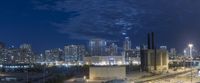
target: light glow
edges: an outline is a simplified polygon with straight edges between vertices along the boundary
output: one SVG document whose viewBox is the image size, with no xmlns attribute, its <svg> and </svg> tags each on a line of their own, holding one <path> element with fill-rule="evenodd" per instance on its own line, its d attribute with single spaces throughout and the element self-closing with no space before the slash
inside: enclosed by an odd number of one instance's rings
<svg viewBox="0 0 200 83">
<path fill-rule="evenodd" d="M 193 47 L 193 44 L 190 43 L 188 46 L 191 48 Z"/>
</svg>

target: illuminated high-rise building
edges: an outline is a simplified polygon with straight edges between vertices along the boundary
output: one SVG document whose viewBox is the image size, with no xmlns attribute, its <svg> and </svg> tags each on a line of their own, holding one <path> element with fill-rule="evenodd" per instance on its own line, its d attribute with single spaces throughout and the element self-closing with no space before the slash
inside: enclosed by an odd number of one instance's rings
<svg viewBox="0 0 200 83">
<path fill-rule="evenodd" d="M 31 48 L 31 45 L 29 44 L 24 44 L 20 45 L 20 48 L 14 48 L 14 46 L 11 48 L 7 48 L 1 49 L 0 55 L 1 59 L 0 58 L 0 63 L 10 64 L 11 63 L 34 63 L 35 61 L 35 56 Z"/>
<path fill-rule="evenodd" d="M 188 47 L 186 48 L 185 48 L 183 52 L 185 57 L 190 57 L 190 48 Z M 191 50 L 193 58 L 194 56 L 198 56 L 198 52 L 195 48 L 194 46 Z"/>
<path fill-rule="evenodd" d="M 140 57 L 141 52 L 139 51 L 141 51 L 141 47 L 140 46 L 136 46 L 135 51 L 135 57 Z"/>
<path fill-rule="evenodd" d="M 32 51 L 32 48 L 30 44 L 21 44 L 20 47 L 20 49 L 25 49 L 30 51 L 31 49 Z"/>
<path fill-rule="evenodd" d="M 90 39 L 89 45 L 90 55 L 93 56 L 106 56 L 106 50 L 107 42 L 105 40 L 101 39 L 92 39 L 91 41 Z"/>
<path fill-rule="evenodd" d="M 19 58 L 20 59 L 18 59 L 20 63 L 33 63 L 35 61 L 35 57 L 33 52 L 32 49 L 31 45 L 29 44 L 24 44 L 20 45 L 19 49 L 20 47 L 19 51 L 20 49 Z"/>
<path fill-rule="evenodd" d="M 53 57 L 51 55 L 51 51 L 49 50 L 45 50 L 45 61 L 47 62 L 51 62 L 52 61 L 51 57 Z"/>
<path fill-rule="evenodd" d="M 175 48 L 171 48 L 170 51 L 169 55 L 170 55 L 171 58 L 175 58 L 176 54 L 176 49 Z"/>
<path fill-rule="evenodd" d="M 20 53 L 19 49 L 13 48 L 9 48 L 11 49 L 5 49 L 1 50 L 1 55 L 0 53 L 1 57 L 1 60 L 0 58 L 1 63 L 8 64 L 13 63 L 17 63 L 22 62 L 20 59 L 19 51 Z"/>
<path fill-rule="evenodd" d="M 109 56 L 117 56 L 118 54 L 118 46 L 116 44 L 112 43 L 108 48 L 108 50 L 107 51 Z"/>
<path fill-rule="evenodd" d="M 80 45 L 69 45 L 64 47 L 65 61 L 66 63 L 77 64 L 84 62 L 83 61 L 83 57 L 84 57 L 86 52 L 85 47 L 86 46 Z"/>
<path fill-rule="evenodd" d="M 125 56 L 125 61 L 128 63 L 132 62 L 131 61 L 131 57 L 134 56 L 134 52 L 131 48 L 131 42 L 129 38 L 130 37 L 125 37 L 125 39 L 123 43 L 123 50 L 122 55 Z"/>
<path fill-rule="evenodd" d="M 45 55 L 41 53 L 42 54 L 37 54 L 36 57 L 36 62 L 45 62 Z"/>
<path fill-rule="evenodd" d="M 167 46 L 160 46 L 160 49 L 167 50 Z"/>
<path fill-rule="evenodd" d="M 124 50 L 131 50 L 131 42 L 129 38 L 130 37 L 125 37 L 125 41 L 123 42 L 123 46 Z"/>
<path fill-rule="evenodd" d="M 63 50 L 59 48 L 54 48 L 56 49 L 46 50 L 45 51 L 46 61 L 49 62 L 51 62 L 62 61 L 64 56 L 63 54 Z"/>
</svg>

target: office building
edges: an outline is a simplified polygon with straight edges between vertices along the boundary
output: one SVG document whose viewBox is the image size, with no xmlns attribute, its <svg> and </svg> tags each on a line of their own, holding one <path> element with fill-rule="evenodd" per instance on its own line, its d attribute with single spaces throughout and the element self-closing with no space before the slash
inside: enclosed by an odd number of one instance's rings
<svg viewBox="0 0 200 83">
<path fill-rule="evenodd" d="M 167 50 L 167 46 L 160 46 L 160 50 L 161 49 Z"/>
<path fill-rule="evenodd" d="M 125 37 L 125 41 L 123 43 L 123 49 L 126 50 L 131 50 L 131 42 L 129 38 L 130 37 Z"/>
<path fill-rule="evenodd" d="M 40 63 L 45 62 L 45 55 L 41 53 L 42 54 L 37 54 L 36 57 L 36 63 Z"/>
<path fill-rule="evenodd" d="M 107 55 L 110 56 L 118 56 L 119 55 L 118 52 L 118 46 L 116 44 L 112 43 L 107 49 Z"/>
<path fill-rule="evenodd" d="M 20 62 L 19 57 L 20 59 L 19 53 L 19 49 L 15 49 L 13 48 L 11 49 L 1 49 L 1 56 L 0 60 L 2 64 L 7 64 L 16 63 Z"/>
<path fill-rule="evenodd" d="M 86 51 L 85 46 L 81 45 L 68 45 L 64 47 L 65 61 L 66 63 L 73 64 L 83 64 L 83 59 L 86 53 Z"/>
<path fill-rule="evenodd" d="M 25 49 L 30 51 L 31 49 L 32 51 L 32 48 L 30 44 L 21 44 L 19 48 L 21 49 Z"/>
<path fill-rule="evenodd" d="M 20 48 L 19 51 L 20 51 L 19 56 L 19 60 L 18 58 L 19 62 L 24 63 L 33 63 L 35 61 L 35 57 L 33 52 L 32 49 L 31 45 L 29 44 L 21 44 L 19 48 Z"/>
<path fill-rule="evenodd" d="M 176 55 L 177 56 L 176 52 L 177 53 L 175 48 L 171 48 L 170 51 L 169 56 L 171 59 L 175 59 Z"/>
<path fill-rule="evenodd" d="M 46 50 L 45 51 L 46 62 L 50 62 L 54 63 L 59 61 L 63 61 L 64 59 L 64 55 L 63 50 L 59 48 L 54 48 L 56 49 Z"/>
<path fill-rule="evenodd" d="M 90 39 L 89 46 L 89 51 L 91 56 L 106 56 L 106 52 L 107 42 L 105 40 L 101 39 L 92 39 L 91 41 Z"/>
<path fill-rule="evenodd" d="M 35 58 L 36 58 L 31 48 L 31 45 L 29 44 L 23 44 L 18 48 L 14 48 L 14 46 L 11 47 L 13 48 L 6 48 L 0 49 L 1 53 L 0 51 L 0 58 L 1 56 L 0 63 L 7 64 L 13 64 L 11 63 L 20 64 L 33 63 L 35 62 Z"/>
<path fill-rule="evenodd" d="M 122 52 L 122 56 L 126 57 L 125 58 L 125 63 L 128 64 L 132 63 L 132 59 L 133 59 L 135 55 L 135 51 L 133 49 L 131 50 L 127 50 Z"/>
</svg>

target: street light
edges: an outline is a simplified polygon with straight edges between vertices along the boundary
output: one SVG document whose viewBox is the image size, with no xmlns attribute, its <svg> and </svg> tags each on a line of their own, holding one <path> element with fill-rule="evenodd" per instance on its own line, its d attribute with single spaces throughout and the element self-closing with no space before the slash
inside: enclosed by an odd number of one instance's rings
<svg viewBox="0 0 200 83">
<path fill-rule="evenodd" d="M 190 48 L 190 52 L 191 64 L 191 83 L 192 83 L 192 75 L 193 77 L 192 72 L 192 62 L 193 64 L 192 60 L 193 60 L 192 56 L 192 52 L 193 44 L 190 43 L 188 46 Z"/>
</svg>

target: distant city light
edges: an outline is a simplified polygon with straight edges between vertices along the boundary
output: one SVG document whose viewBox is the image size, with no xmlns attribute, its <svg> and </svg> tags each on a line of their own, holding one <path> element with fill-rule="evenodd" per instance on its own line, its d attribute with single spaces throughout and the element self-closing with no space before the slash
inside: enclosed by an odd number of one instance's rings
<svg viewBox="0 0 200 83">
<path fill-rule="evenodd" d="M 190 43 L 188 46 L 191 48 L 193 47 L 193 44 Z"/>
<path fill-rule="evenodd" d="M 191 42 L 190 44 L 188 44 L 189 49 L 190 47 L 190 58 L 192 58 L 192 54 L 193 44 Z"/>
</svg>

